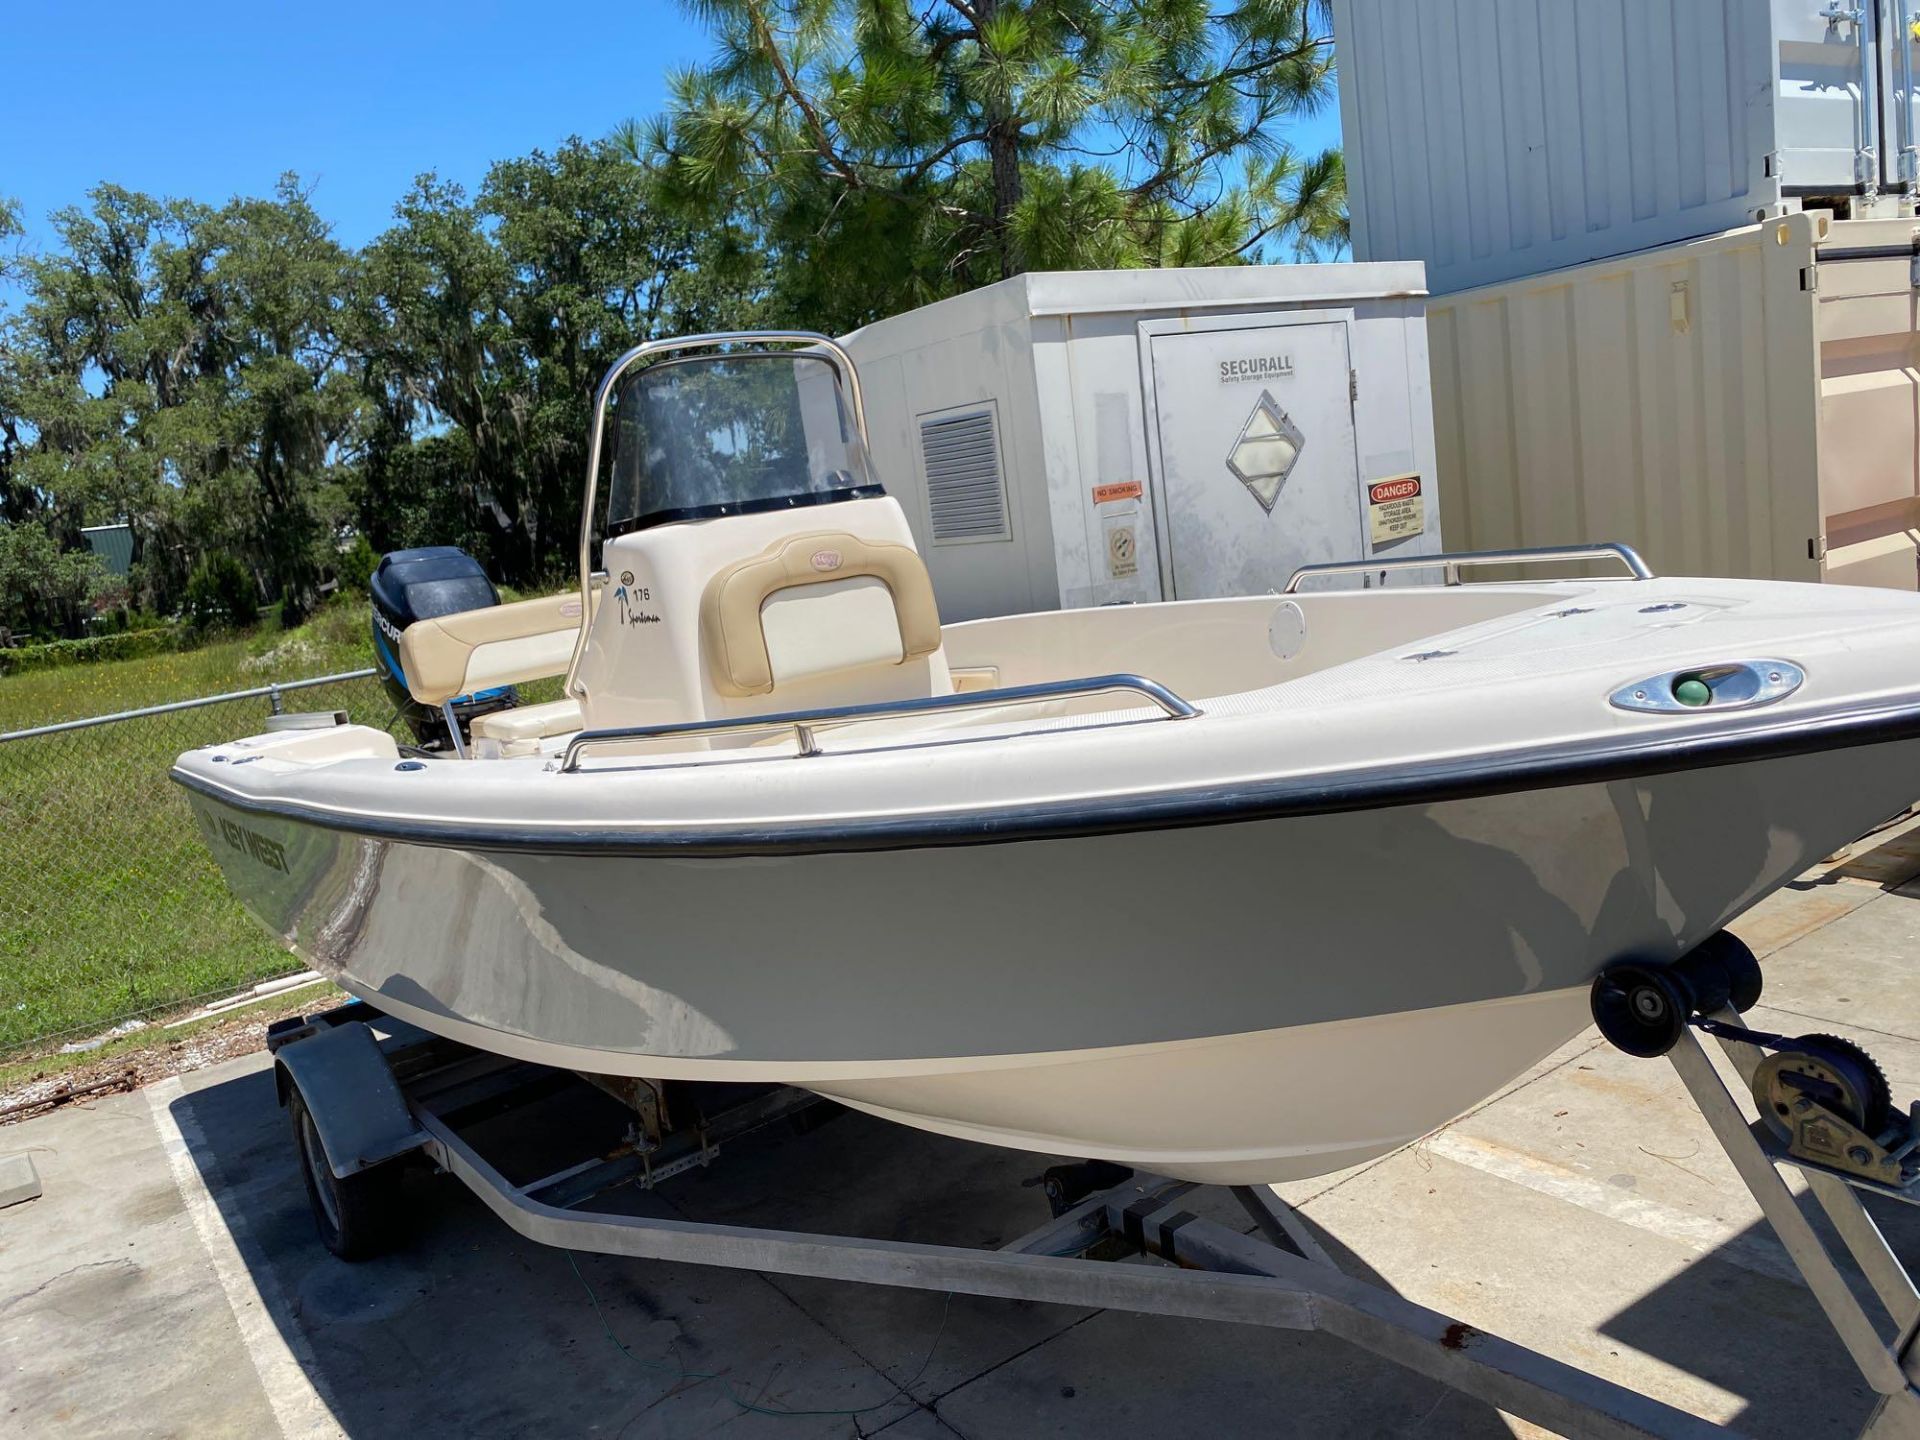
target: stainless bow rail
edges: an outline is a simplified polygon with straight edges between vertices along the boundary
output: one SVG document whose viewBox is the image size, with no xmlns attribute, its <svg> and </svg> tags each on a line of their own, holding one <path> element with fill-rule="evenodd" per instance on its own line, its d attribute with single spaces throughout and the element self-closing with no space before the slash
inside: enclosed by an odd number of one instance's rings
<svg viewBox="0 0 1920 1440">
<path fill-rule="evenodd" d="M 817 727 L 880 718 L 933 714 L 1118 692 L 1138 693 L 1160 707 L 1167 719 L 1193 718 L 1202 712 L 1158 682 L 1137 675 L 1112 674 L 1070 680 L 1045 682 L 967 693 L 801 711 L 645 726 L 584 731 L 567 743 L 559 772 L 575 772 L 581 754 L 590 748 L 649 740 L 793 728 L 801 757 L 821 754 L 813 732 Z"/>
<path fill-rule="evenodd" d="M 1307 565 L 1294 570 L 1282 593 L 1295 594 L 1303 580 L 1320 576 L 1429 568 L 1443 569 L 1443 583 L 1450 586 L 1461 584 L 1460 569 L 1469 567 L 1499 565 L 1534 565 L 1589 560 L 1613 560 L 1619 562 L 1636 581 L 1655 578 L 1653 572 L 1631 546 L 1609 542 L 1583 545 L 1507 549 L 1365 559 Z"/>
</svg>

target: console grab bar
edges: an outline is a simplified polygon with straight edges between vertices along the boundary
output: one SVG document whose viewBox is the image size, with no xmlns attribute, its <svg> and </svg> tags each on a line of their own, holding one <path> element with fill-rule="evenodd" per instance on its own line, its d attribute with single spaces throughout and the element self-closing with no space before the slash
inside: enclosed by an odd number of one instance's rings
<svg viewBox="0 0 1920 1440">
<path fill-rule="evenodd" d="M 573 773 L 583 751 L 597 746 L 653 739 L 793 727 L 802 757 L 821 754 L 813 733 L 815 727 L 883 717 L 929 714 L 1121 691 L 1141 694 L 1161 708 L 1167 719 L 1195 718 L 1201 711 L 1156 681 L 1136 675 L 1113 674 L 1069 680 L 1051 681 L 948 696 L 935 696 L 823 709 L 581 732 L 567 743 L 559 772 Z"/>
</svg>

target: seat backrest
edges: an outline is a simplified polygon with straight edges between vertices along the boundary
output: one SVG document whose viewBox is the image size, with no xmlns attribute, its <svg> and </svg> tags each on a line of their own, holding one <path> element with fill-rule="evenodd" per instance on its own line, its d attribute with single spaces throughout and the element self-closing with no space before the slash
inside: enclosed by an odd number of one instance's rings
<svg viewBox="0 0 1920 1440">
<path fill-rule="evenodd" d="M 878 666 L 890 666 L 935 653 L 942 645 L 937 606 L 927 569 L 917 553 L 908 545 L 864 540 L 845 531 L 821 530 L 783 537 L 756 555 L 732 563 L 715 574 L 704 589 L 701 610 L 702 640 L 714 686 L 733 696 L 767 695 L 782 685 Z"/>
<path fill-rule="evenodd" d="M 611 538 L 601 552 L 610 577 L 573 682 L 588 729 L 654 726 L 952 694 L 932 585 L 897 500 L 880 496 L 640 528 Z M 719 747 L 756 743 L 764 737 L 745 731 L 709 742 Z"/>
<path fill-rule="evenodd" d="M 562 594 L 415 621 L 400 634 L 400 659 L 410 694 L 423 704 L 433 705 L 478 691 L 559 675 L 565 671 L 580 630 L 581 602 L 578 593 Z"/>
</svg>

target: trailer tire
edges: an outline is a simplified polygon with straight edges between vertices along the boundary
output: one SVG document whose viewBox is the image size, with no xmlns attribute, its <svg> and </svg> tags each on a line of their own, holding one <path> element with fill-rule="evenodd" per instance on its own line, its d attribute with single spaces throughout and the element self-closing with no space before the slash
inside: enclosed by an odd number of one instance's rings
<svg viewBox="0 0 1920 1440">
<path fill-rule="evenodd" d="M 391 1250 L 399 1232 L 401 1165 L 392 1159 L 345 1177 L 335 1176 L 327 1159 L 306 1102 L 297 1085 L 290 1087 L 287 1106 L 299 1161 L 317 1231 L 327 1249 L 344 1261 L 361 1261 Z"/>
</svg>

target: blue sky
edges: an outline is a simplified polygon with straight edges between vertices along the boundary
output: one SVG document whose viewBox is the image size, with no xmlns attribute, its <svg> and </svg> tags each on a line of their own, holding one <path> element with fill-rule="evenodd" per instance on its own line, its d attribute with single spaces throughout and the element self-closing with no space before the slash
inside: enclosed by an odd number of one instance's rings
<svg viewBox="0 0 1920 1440">
<path fill-rule="evenodd" d="M 571 134 L 599 137 L 627 117 L 651 115 L 663 105 L 668 70 L 703 60 L 711 48 L 705 30 L 673 0 L 632 0 L 616 6 L 511 4 L 498 0 L 333 0 L 297 5 L 281 0 L 188 0 L 176 5 L 120 0 L 8 0 L 0 26 L 8 54 L 6 120 L 0 123 L 0 193 L 22 201 L 31 240 L 45 243 L 47 212 L 83 201 L 86 189 L 104 180 L 152 193 L 218 202 L 240 193 L 265 193 L 287 169 L 316 185 L 315 202 L 343 242 L 357 246 L 380 232 L 414 175 L 430 169 L 472 187 L 492 161 L 555 145 Z M 1338 114 L 1329 110 L 1292 134 L 1304 149 L 1338 142 Z"/>
</svg>

